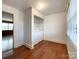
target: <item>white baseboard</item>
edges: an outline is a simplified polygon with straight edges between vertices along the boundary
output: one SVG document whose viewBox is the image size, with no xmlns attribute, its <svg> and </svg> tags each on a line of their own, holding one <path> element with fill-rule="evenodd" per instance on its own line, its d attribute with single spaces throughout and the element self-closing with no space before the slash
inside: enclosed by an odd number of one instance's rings
<svg viewBox="0 0 79 59">
<path fill-rule="evenodd" d="M 61 42 L 51 39 L 43 39 L 45 40 L 58 43 L 62 44 L 66 44 L 66 42 Z"/>
<path fill-rule="evenodd" d="M 43 40 L 42 38 L 41 40 L 39 40 L 35 42 L 33 42 L 33 46 L 37 45 L 37 44 Z"/>
<path fill-rule="evenodd" d="M 33 49 L 34 47 L 26 43 L 24 43 L 24 47 L 25 46 L 30 49 Z"/>
</svg>

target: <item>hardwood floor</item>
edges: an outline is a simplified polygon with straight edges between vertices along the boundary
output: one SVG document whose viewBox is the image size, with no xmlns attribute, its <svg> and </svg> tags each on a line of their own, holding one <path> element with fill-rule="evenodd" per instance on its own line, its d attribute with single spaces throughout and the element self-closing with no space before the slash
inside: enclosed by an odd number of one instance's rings
<svg viewBox="0 0 79 59">
<path fill-rule="evenodd" d="M 46 41 L 42 40 L 44 41 L 42 41 L 36 45 L 35 44 L 35 48 L 32 50 L 29 49 L 24 46 L 22 46 L 18 48 L 14 49 L 14 54 L 8 57 L 7 57 L 3 59 L 69 59 L 67 50 L 66 45 L 62 44 L 60 44 L 52 42 Z"/>
</svg>

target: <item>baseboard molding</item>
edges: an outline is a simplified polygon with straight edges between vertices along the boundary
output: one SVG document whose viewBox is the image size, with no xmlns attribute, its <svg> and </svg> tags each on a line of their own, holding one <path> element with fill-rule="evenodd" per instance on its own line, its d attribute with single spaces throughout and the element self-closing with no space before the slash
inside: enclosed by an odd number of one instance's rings
<svg viewBox="0 0 79 59">
<path fill-rule="evenodd" d="M 24 43 L 24 47 L 25 46 L 30 49 L 34 49 L 34 46 L 38 44 L 38 43 L 42 41 L 42 39 L 36 42 L 32 43 L 32 45 L 27 44 L 29 43 Z"/>
<path fill-rule="evenodd" d="M 33 41 L 33 46 L 37 45 L 37 44 L 43 40 L 42 38 L 41 40 L 34 42 Z"/>
<path fill-rule="evenodd" d="M 53 43 L 59 44 L 66 45 L 66 44 L 53 41 L 47 40 L 43 40 L 46 41 Z"/>
<path fill-rule="evenodd" d="M 62 42 L 55 41 L 48 39 L 44 39 L 44 40 L 53 42 L 61 44 L 65 44 L 66 46 L 66 43 L 62 43 Z"/>
<path fill-rule="evenodd" d="M 26 43 L 24 43 L 24 47 L 25 46 L 30 49 L 33 49 L 34 47 Z"/>
</svg>

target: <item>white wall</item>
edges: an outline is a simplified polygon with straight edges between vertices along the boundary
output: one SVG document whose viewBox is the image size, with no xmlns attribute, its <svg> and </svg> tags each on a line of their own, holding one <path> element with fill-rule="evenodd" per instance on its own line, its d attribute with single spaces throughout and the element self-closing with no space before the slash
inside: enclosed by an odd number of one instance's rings
<svg viewBox="0 0 79 59">
<path fill-rule="evenodd" d="M 54 14 L 53 14 L 43 17 L 45 18 L 44 23 L 44 39 L 47 40 L 59 43 L 66 44 L 66 12 L 62 12 Z"/>
<path fill-rule="evenodd" d="M 40 12 L 33 8 L 32 9 L 32 44 L 33 46 L 38 43 L 42 40 L 44 39 L 44 31 L 38 31 L 34 30 L 34 15 L 38 16 L 39 17 L 44 19 L 44 17 Z"/>
<path fill-rule="evenodd" d="M 24 12 L 24 45 L 27 47 L 32 49 L 33 48 L 32 45 L 32 8 L 30 7 L 31 8 L 27 8 Z"/>
<path fill-rule="evenodd" d="M 10 13 L 14 14 L 14 48 L 18 47 L 19 46 L 23 45 L 23 13 L 20 11 L 8 5 L 4 4 L 2 6 L 2 10 Z"/>
</svg>

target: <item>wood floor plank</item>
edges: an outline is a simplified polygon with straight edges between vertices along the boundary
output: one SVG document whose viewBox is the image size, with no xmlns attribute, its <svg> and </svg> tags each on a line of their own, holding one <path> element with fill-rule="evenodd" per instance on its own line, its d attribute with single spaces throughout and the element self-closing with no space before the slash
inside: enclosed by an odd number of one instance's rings
<svg viewBox="0 0 79 59">
<path fill-rule="evenodd" d="M 18 48 L 14 49 L 14 51 L 13 55 L 9 56 L 3 59 L 69 59 L 68 53 L 66 45 L 62 44 L 60 44 L 48 41 L 42 40 L 44 41 L 42 41 L 36 45 L 35 44 L 35 48 L 32 50 L 29 49 L 24 46 L 22 46 Z"/>
</svg>

